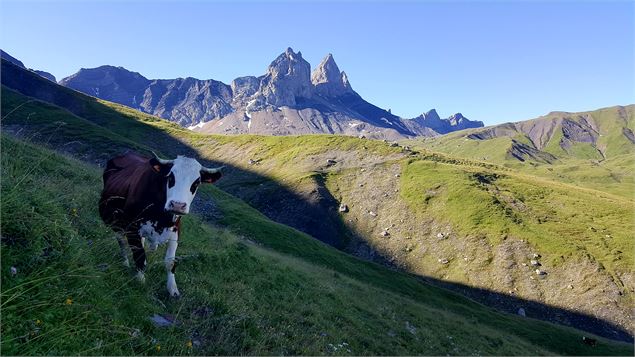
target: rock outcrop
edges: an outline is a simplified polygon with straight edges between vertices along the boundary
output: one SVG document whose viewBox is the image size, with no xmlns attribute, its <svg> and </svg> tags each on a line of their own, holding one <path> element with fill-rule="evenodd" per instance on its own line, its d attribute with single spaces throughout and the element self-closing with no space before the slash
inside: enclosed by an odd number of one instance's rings
<svg viewBox="0 0 635 357">
<path fill-rule="evenodd" d="M 145 90 L 138 105 L 141 110 L 176 122 L 183 126 L 188 126 L 222 117 L 234 111 L 230 104 L 232 97 L 232 91 L 231 87 L 221 82 L 213 80 L 200 80 L 193 78 L 180 78 L 172 80 L 155 80 L 150 83 Z"/>
<path fill-rule="evenodd" d="M 287 48 L 287 50 L 276 58 L 269 66 L 265 75 L 260 81 L 260 93 L 268 104 L 275 106 L 295 106 L 297 102 L 295 98 L 303 98 L 308 99 L 312 97 L 314 89 L 311 83 L 311 79 L 310 64 L 302 58 L 301 52 L 294 53 L 291 48 Z"/>
<path fill-rule="evenodd" d="M 329 53 L 314 70 L 311 76 L 311 81 L 317 94 L 327 98 L 332 98 L 341 96 L 345 94 L 352 94 L 353 91 L 345 72 L 341 72 L 334 60 L 332 54 Z"/>
</svg>

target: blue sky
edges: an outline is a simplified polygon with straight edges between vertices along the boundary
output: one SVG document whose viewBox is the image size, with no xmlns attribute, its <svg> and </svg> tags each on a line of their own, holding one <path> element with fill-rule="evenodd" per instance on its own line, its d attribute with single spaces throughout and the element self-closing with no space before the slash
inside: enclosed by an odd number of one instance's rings
<svg viewBox="0 0 635 357">
<path fill-rule="evenodd" d="M 264 74 L 268 64 L 289 46 L 300 51 L 314 68 L 327 53 L 332 53 L 341 70 L 346 71 L 354 89 L 366 99 L 403 117 L 413 117 L 434 107 L 443 118 L 460 111 L 470 119 L 481 120 L 488 124 L 528 119 L 556 110 L 579 111 L 635 103 L 635 2 L 543 2 L 363 2 L 359 1 L 335 2 L 186 2 L 70 1 L 18 1 L 4 0 L 0 6 L 0 47 L 32 68 L 49 71 L 60 79 L 79 70 L 106 64 L 122 66 L 152 79 L 190 76 L 203 79 L 213 78 L 228 83 L 237 76 Z"/>
</svg>

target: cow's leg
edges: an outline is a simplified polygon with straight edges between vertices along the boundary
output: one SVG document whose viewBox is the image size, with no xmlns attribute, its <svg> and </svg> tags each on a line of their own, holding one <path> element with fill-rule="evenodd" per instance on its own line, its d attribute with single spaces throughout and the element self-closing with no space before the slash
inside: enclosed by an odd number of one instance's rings
<svg viewBox="0 0 635 357">
<path fill-rule="evenodd" d="M 178 297 L 180 294 L 176 284 L 175 277 L 175 273 L 176 263 L 175 256 L 176 250 L 178 246 L 178 234 L 174 232 L 169 239 L 164 262 L 165 264 L 167 275 L 167 289 L 170 295 L 171 296 Z"/>
<path fill-rule="evenodd" d="M 147 264 L 145 251 L 144 249 L 142 240 L 140 236 L 136 234 L 129 234 L 128 237 L 128 242 L 131 248 L 133 255 L 133 257 L 137 271 L 137 275 L 136 276 L 139 281 L 144 282 L 145 280 L 144 272 Z"/>
<path fill-rule="evenodd" d="M 128 256 L 127 245 L 124 238 L 120 235 L 117 235 L 117 239 L 120 249 L 120 253 L 123 260 L 123 265 L 127 267 L 129 267 L 130 266 Z"/>
</svg>

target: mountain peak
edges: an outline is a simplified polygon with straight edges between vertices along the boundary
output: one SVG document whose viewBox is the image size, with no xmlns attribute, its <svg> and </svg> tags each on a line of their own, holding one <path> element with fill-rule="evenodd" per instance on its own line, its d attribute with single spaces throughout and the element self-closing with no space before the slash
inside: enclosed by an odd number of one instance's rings
<svg viewBox="0 0 635 357">
<path fill-rule="evenodd" d="M 313 87 L 311 84 L 311 74 L 310 65 L 307 61 L 303 59 L 300 50 L 296 54 L 290 46 L 286 51 L 277 57 L 269 66 L 267 72 L 263 78 L 260 88 L 260 92 L 265 98 L 267 103 L 277 106 L 294 106 L 296 103 L 295 97 L 299 97 L 310 98 L 313 92 Z"/>
<path fill-rule="evenodd" d="M 435 118 L 433 117 L 440 118 L 435 108 L 431 109 L 427 112 L 423 114 L 421 114 L 425 117 L 430 117 Z"/>
<path fill-rule="evenodd" d="M 432 109 L 427 112 L 422 114 L 413 120 L 424 126 L 428 127 L 434 130 L 438 133 L 443 134 L 453 131 L 469 128 L 482 127 L 483 123 L 479 121 L 472 121 L 464 117 L 461 113 L 457 113 L 445 119 L 441 119 L 435 109 Z"/>
<path fill-rule="evenodd" d="M 463 116 L 461 112 L 451 115 L 448 119 L 450 123 L 450 124 L 454 126 L 459 125 L 466 121 L 468 121 L 468 119 Z"/>
<path fill-rule="evenodd" d="M 336 97 L 353 91 L 345 73 L 340 71 L 331 53 L 329 53 L 320 63 L 313 72 L 311 76 L 311 81 L 316 88 L 317 93 L 326 97 Z"/>
<path fill-rule="evenodd" d="M 138 98 L 142 97 L 144 89 L 152 82 L 137 72 L 130 71 L 122 67 L 107 65 L 103 65 L 95 68 L 82 68 L 76 73 L 61 80 L 59 84 L 99 98 L 115 102 L 132 107 L 136 106 Z"/>
<path fill-rule="evenodd" d="M 295 52 L 294 51 L 291 47 L 288 47 L 283 53 L 278 56 L 274 62 L 283 60 L 298 61 L 303 60 L 301 51 Z"/>
</svg>

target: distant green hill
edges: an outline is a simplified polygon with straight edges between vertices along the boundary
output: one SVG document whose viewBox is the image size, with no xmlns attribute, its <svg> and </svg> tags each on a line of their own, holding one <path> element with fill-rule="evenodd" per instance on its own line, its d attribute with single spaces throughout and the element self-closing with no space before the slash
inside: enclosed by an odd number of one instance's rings
<svg viewBox="0 0 635 357">
<path fill-rule="evenodd" d="M 575 186 L 530 174 L 499 164 L 423 150 L 416 152 L 378 141 L 327 135 L 288 137 L 234 136 L 211 136 L 193 133 L 167 122 L 112 103 L 101 101 L 21 73 L 21 79 L 8 84 L 4 70 L 2 83 L 23 93 L 2 86 L 2 131 L 97 164 L 126 148 L 143 151 L 151 149 L 169 156 L 181 153 L 225 163 L 230 167 L 218 186 L 235 197 L 214 189 L 209 192 L 218 204 L 212 207 L 199 200 L 201 218 L 191 218 L 197 228 L 201 219 L 218 225 L 251 247 L 250 241 L 259 243 L 256 248 L 297 259 L 303 264 L 317 265 L 340 275 L 408 299 L 427 308 L 446 309 L 465 317 L 479 315 L 465 310 L 480 305 L 370 263 L 361 262 L 288 227 L 270 221 L 266 217 L 288 224 L 353 254 L 423 276 L 430 283 L 455 290 L 494 307 L 514 313 L 522 307 L 528 316 L 567 324 L 614 338 L 628 339 L 626 332 L 632 325 L 633 289 L 632 200 L 615 194 Z M 489 311 L 478 323 L 489 321 L 500 336 L 520 336 L 541 350 L 524 349 L 508 350 L 501 346 L 475 350 L 490 354 L 574 353 L 578 354 L 627 353 L 587 347 L 580 343 L 580 331 L 561 339 L 563 328 Z M 230 347 L 200 349 L 198 353 L 344 353 L 313 348 L 301 350 L 312 338 L 305 336 L 284 344 L 280 335 L 276 343 L 264 348 L 265 339 L 249 342 L 250 349 Z M 357 354 L 386 353 L 468 354 L 468 349 L 414 347 L 412 340 L 395 347 L 391 329 L 387 330 L 388 341 L 371 335 L 387 347 L 362 342 L 366 349 L 350 349 Z M 171 308 L 183 307 L 160 296 L 162 278 L 158 278 L 153 291 L 140 288 L 141 300 L 153 296 Z M 442 341 L 450 326 L 438 327 L 419 342 Z M 536 252 L 546 276 L 536 275 L 530 261 Z M 355 317 L 342 317 L 340 328 L 358 326 Z M 3 238 L 3 298 L 8 269 Z M 212 287 L 213 271 L 195 285 Z M 346 311 L 369 311 L 338 300 Z M 182 276 L 201 274 L 204 268 L 187 271 L 180 267 Z M 89 186 L 97 192 L 101 184 L 95 173 Z M 3 152 L 3 160 L 20 160 L 21 156 Z M 381 316 L 375 318 L 373 327 L 388 323 Z M 346 204 L 349 212 L 338 212 L 339 204 Z M 337 288 L 324 288 L 334 294 L 345 294 Z M 400 322 L 410 332 L 413 321 Z M 251 289 L 255 281 L 244 282 L 244 289 Z M 227 294 L 214 301 L 232 301 Z M 115 249 L 105 248 L 113 253 L 112 264 L 116 265 Z M 22 144 L 5 137 L 14 147 Z M 90 211 L 88 201 L 80 211 Z M 146 315 L 129 317 L 145 321 Z M 106 350 L 110 353 L 125 353 L 118 349 Z M 332 321 L 321 314 L 318 321 Z M 384 302 L 393 307 L 403 302 Z M 198 254 L 184 249 L 182 255 Z M 263 215 L 236 198 L 243 199 Z M 495 315 L 507 320 L 501 325 Z M 262 334 L 262 324 L 253 329 Z M 88 218 L 100 225 L 95 215 Z M 269 289 L 280 289 L 276 282 Z M 303 283 L 293 287 L 302 291 Z M 69 347 L 65 351 L 84 351 Z M 360 297 L 349 294 L 351 301 Z"/>
<path fill-rule="evenodd" d="M 181 300 L 170 299 L 164 291 L 161 250 L 150 256 L 147 284 L 141 286 L 121 264 L 112 232 L 99 221 L 96 207 L 100 186 L 100 171 L 77 161 L 2 135 L 2 305 L 3 325 L 1 346 L 3 354 L 18 355 L 230 354 L 335 354 L 339 355 L 388 354 L 621 354 L 633 353 L 631 346 L 600 339 L 598 346 L 592 348 L 581 343 L 582 334 L 578 331 L 534 320 L 499 313 L 449 292 L 420 283 L 413 277 L 347 256 L 299 232 L 268 220 L 251 207 L 214 188 L 208 189 L 203 193 L 214 197 L 223 213 L 219 226 L 210 226 L 194 215 L 186 217 L 179 255 L 179 274 L 184 296 Z M 149 319 L 156 314 L 175 320 L 170 327 L 155 327 Z M 12 275 L 9 267 L 17 267 L 16 275 Z"/>
<path fill-rule="evenodd" d="M 439 137 L 408 141 L 411 145 L 470 159 L 500 164 L 532 174 L 620 195 L 632 198 L 635 191 L 634 173 L 635 169 L 635 105 L 605 108 L 593 111 L 576 113 L 554 112 L 536 119 L 514 123 L 508 123 L 484 128 L 465 130 Z"/>
</svg>

